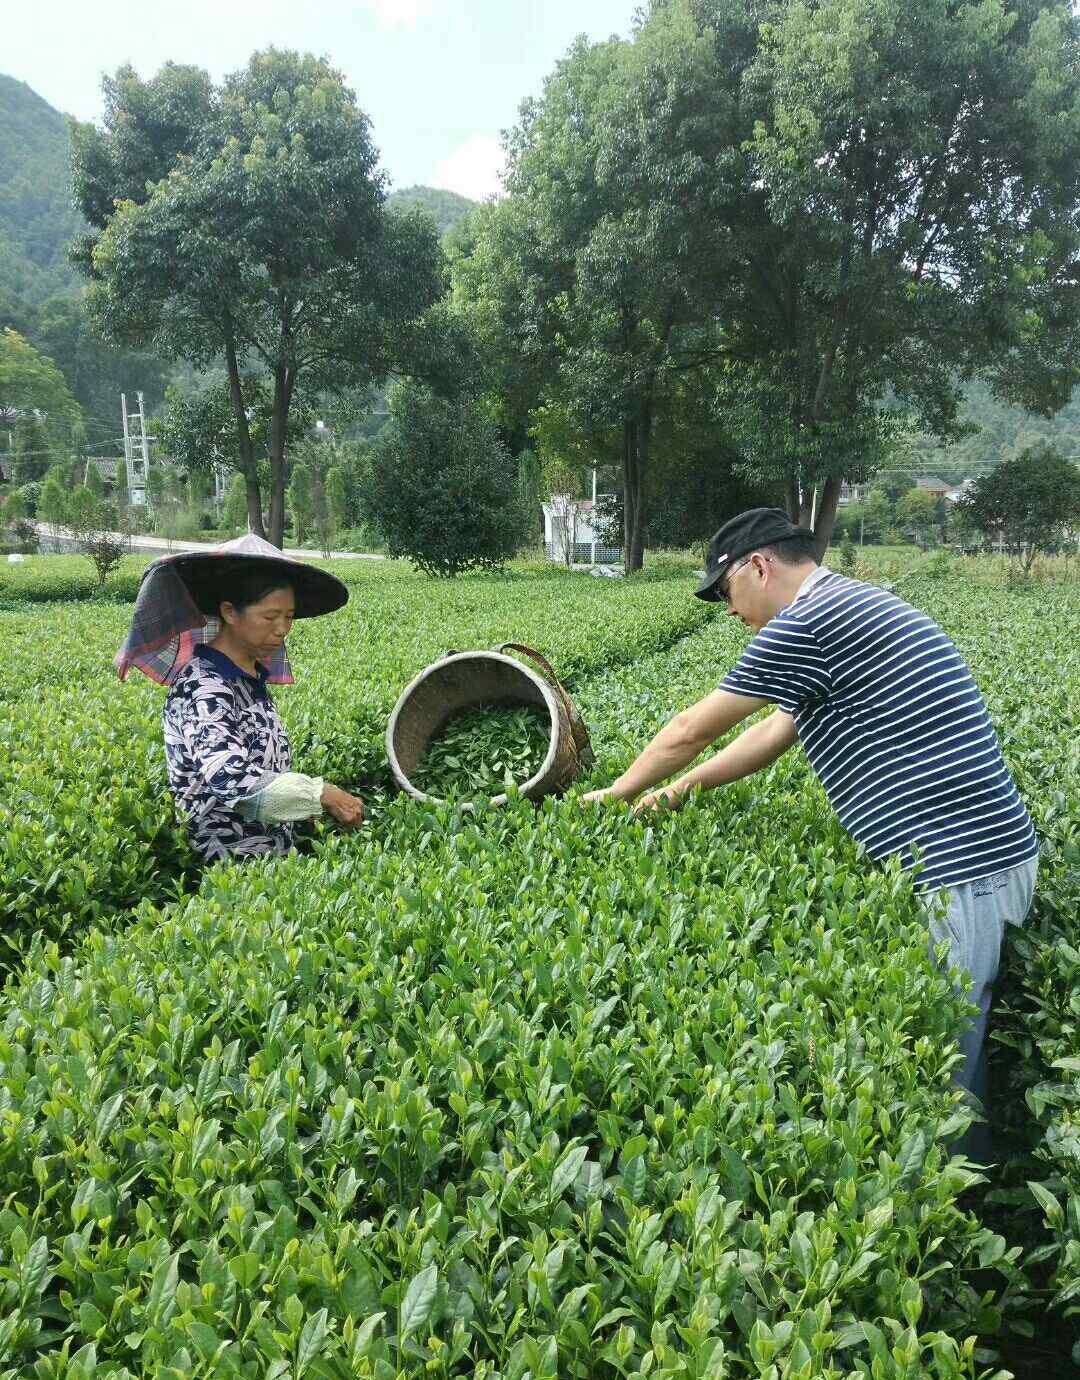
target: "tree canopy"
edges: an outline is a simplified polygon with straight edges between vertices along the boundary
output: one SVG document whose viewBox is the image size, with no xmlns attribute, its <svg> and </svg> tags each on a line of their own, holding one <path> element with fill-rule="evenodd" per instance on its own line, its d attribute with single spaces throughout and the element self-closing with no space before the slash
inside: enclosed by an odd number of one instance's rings
<svg viewBox="0 0 1080 1380">
<path fill-rule="evenodd" d="M 474 399 L 465 394 L 453 399 L 441 398 L 425 385 L 408 380 L 391 393 L 391 419 L 374 444 L 366 506 L 385 537 L 389 555 L 407 558 L 422 570 L 449 577 L 474 568 L 497 568 L 513 555 L 523 540 L 527 521 L 518 494 L 517 473 L 493 423 Z"/>
<path fill-rule="evenodd" d="M 62 375 L 51 359 L 42 355 L 15 331 L 8 329 L 0 333 L 0 421 L 15 437 L 16 481 L 23 482 L 43 476 L 59 453 L 70 454 L 82 435 L 82 414 Z"/>
<path fill-rule="evenodd" d="M 289 413 L 300 379 L 311 394 L 369 383 L 398 367 L 416 337 L 416 323 L 442 291 L 442 258 L 431 222 L 421 214 L 386 213 L 384 184 L 367 119 L 340 75 L 320 58 L 269 49 L 215 88 L 203 72 L 170 66 L 146 83 L 124 68 L 107 87 L 105 128 L 80 131 L 75 146 L 75 187 L 79 203 L 92 228 L 80 260 L 91 277 L 87 308 L 105 336 L 116 343 L 141 347 L 203 367 L 216 359 L 226 366 L 252 530 L 282 543 Z M 264 527 L 256 457 L 246 414 L 242 376 L 246 366 L 265 372 L 273 393 L 269 445 L 270 507 Z"/>
<path fill-rule="evenodd" d="M 991 474 L 975 479 L 956 507 L 964 521 L 991 538 L 1001 538 L 1019 555 L 1027 574 L 1039 552 L 1056 549 L 1069 533 L 1080 527 L 1080 468 L 1044 443 L 1027 448 L 1022 454 L 999 465 Z"/>
<path fill-rule="evenodd" d="M 867 479 L 911 426 L 942 439 L 959 437 L 962 382 L 979 374 L 1004 398 L 1048 414 L 1065 404 L 1080 376 L 1080 159 L 1080 24 L 1064 0 L 1022 0 L 1007 11 L 979 0 L 917 0 L 901 6 L 869 7 L 859 1 L 655 0 L 630 41 L 575 45 L 508 137 L 507 201 L 473 216 L 451 238 L 456 293 L 502 362 L 503 393 L 531 409 L 560 407 L 599 446 L 620 430 L 627 497 L 626 554 L 630 569 L 639 563 L 643 516 L 637 512 L 654 423 L 672 404 L 675 377 L 707 370 L 720 437 L 734 443 L 759 478 L 781 480 L 792 516 L 815 524 L 820 547 L 829 539 L 842 479 Z"/>
</svg>

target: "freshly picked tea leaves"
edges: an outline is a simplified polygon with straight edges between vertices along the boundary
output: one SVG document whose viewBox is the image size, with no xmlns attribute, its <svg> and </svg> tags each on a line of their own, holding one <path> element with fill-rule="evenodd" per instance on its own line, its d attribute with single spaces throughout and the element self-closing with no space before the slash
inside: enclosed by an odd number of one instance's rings
<svg viewBox="0 0 1080 1380">
<path fill-rule="evenodd" d="M 453 715 L 430 744 L 412 776 L 413 785 L 426 793 L 443 799 L 497 794 L 511 783 L 521 785 L 530 779 L 542 765 L 549 745 L 550 726 L 547 714 L 534 706 L 482 704 Z"/>
</svg>

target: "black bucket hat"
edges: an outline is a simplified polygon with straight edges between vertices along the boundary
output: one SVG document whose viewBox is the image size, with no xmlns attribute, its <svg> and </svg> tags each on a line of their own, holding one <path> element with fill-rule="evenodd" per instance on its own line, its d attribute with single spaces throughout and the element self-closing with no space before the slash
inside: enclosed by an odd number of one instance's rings
<svg viewBox="0 0 1080 1380">
<path fill-rule="evenodd" d="M 807 530 L 794 524 L 781 508 L 753 508 L 731 519 L 721 527 L 711 539 L 707 553 L 705 578 L 694 594 L 707 602 L 718 602 L 720 598 L 718 587 L 734 564 L 739 558 L 760 548 L 782 540 L 800 536 L 813 536 Z"/>
</svg>

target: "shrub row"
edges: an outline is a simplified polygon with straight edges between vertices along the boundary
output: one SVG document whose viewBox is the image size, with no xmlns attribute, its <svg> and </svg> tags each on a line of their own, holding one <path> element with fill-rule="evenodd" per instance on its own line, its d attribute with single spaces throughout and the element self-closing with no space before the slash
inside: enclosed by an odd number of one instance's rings
<svg viewBox="0 0 1080 1380">
<path fill-rule="evenodd" d="M 167 793 L 160 725 L 161 690 L 134 672 L 123 686 L 116 682 L 110 661 L 126 630 L 129 613 L 121 608 L 71 605 L 0 615 L 0 631 L 11 651 L 0 667 L 0 888 L 0 938 L 11 962 L 39 926 L 53 937 L 146 899 L 162 900 L 194 862 Z M 708 616 L 682 580 L 636 584 L 561 576 L 472 578 L 448 587 L 400 570 L 387 574 L 374 563 L 356 563 L 364 568 L 347 609 L 328 618 L 298 625 L 290 642 L 298 684 L 277 691 L 299 769 L 365 790 L 387 784 L 383 737 L 387 717 L 400 690 L 423 666 L 446 650 L 520 639 L 544 649 L 565 676 L 641 656 L 669 644 Z"/>
<path fill-rule="evenodd" d="M 995 1117 L 1000 1124 L 1000 1148 L 1012 1155 L 1001 1171 L 992 1198 L 1008 1206 L 1010 1238 L 1031 1240 L 1026 1263 L 1050 1262 L 1055 1300 L 1073 1312 L 1080 1294 L 1080 999 L 1080 740 L 1080 652 L 1074 632 L 1080 621 L 1080 595 L 1075 586 L 997 590 L 963 580 L 927 581 L 908 579 L 902 590 L 946 625 L 974 668 L 1019 787 L 1035 821 L 1041 849 L 1035 904 L 1026 927 L 1009 932 L 999 984 L 1001 998 L 990 1028 L 997 1043 Z"/>
<path fill-rule="evenodd" d="M 93 599 L 114 602 L 134 601 L 147 558 L 134 555 L 124 558 L 120 568 L 111 575 L 102 587 L 90 561 L 82 555 L 30 557 L 21 562 L 0 564 L 0 604 L 26 603 L 31 604 L 50 604 Z"/>
<path fill-rule="evenodd" d="M 559 801 L 467 816 L 394 801 L 374 837 L 326 837 L 318 854 L 206 872 L 198 895 L 162 911 L 144 903 L 122 936 L 92 929 L 69 957 L 42 947 L 0 1008 L 0 1175 L 7 1205 L 0 1214 L 0 1362 L 7 1377 L 343 1376 L 820 1377 L 972 1377 L 980 1371 L 976 1335 L 994 1333 L 1016 1254 L 956 1203 L 974 1179 L 943 1147 L 966 1124 L 947 1083 L 963 1001 L 927 960 L 924 921 L 906 878 L 868 865 L 840 831 L 798 756 L 768 774 L 654 822 Z M 732 650 L 733 628 L 718 622 L 673 649 L 579 687 L 607 776 L 676 703 L 705 691 Z"/>
</svg>

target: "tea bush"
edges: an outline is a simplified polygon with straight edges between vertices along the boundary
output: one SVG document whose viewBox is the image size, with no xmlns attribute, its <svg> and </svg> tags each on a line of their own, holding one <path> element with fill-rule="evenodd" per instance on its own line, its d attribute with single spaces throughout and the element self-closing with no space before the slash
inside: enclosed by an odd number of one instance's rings
<svg viewBox="0 0 1080 1380">
<path fill-rule="evenodd" d="M 1044 1215 L 1051 1240 L 1028 1256 L 1031 1264 L 1046 1256 L 1055 1267 L 1056 1302 L 1075 1308 L 1080 1295 L 1080 1018 L 1080 811 L 1080 649 L 1074 632 L 1080 624 L 1080 594 L 1075 587 L 1028 588 L 1014 594 L 963 581 L 926 586 L 917 581 L 902 590 L 948 627 L 976 672 L 1020 790 L 1032 814 L 1040 841 L 1039 873 L 1032 915 L 1024 929 L 1010 932 L 1002 964 L 1002 1003 L 993 1023 L 994 1038 L 1010 1051 L 1001 1064 L 1009 1082 L 997 1093 L 998 1112 L 1016 1139 L 1033 1146 L 1034 1162 L 1020 1156 L 1006 1177 L 1007 1188 L 996 1196 Z"/>
<path fill-rule="evenodd" d="M 974 1179 L 942 1146 L 965 1122 L 946 1083 L 961 1000 L 927 961 L 923 920 L 904 877 L 864 866 L 796 762 L 774 767 L 768 796 L 745 785 L 653 825 L 557 801 L 467 817 L 395 801 L 379 838 L 328 839 L 320 856 L 208 871 L 197 895 L 166 911 L 143 904 L 122 937 L 91 930 L 72 958 L 42 947 L 2 1007 L 0 1061 L 6 1113 L 0 1127 L 4 1376 L 616 1376 L 973 1377 L 976 1333 L 993 1333 L 1015 1256 L 955 1201 Z M 632 675 L 662 706 L 672 659 L 677 679 L 701 676 L 716 640 L 706 635 Z"/>
<path fill-rule="evenodd" d="M 197 895 L 106 924 L 110 903 L 66 912 L 86 929 L 73 954 L 39 944 L 0 1006 L 0 1376 L 690 1376 L 756 1376 L 784 1380 L 975 1376 L 991 1359 L 979 1346 L 1015 1308 L 1017 1251 L 957 1205 L 975 1179 L 943 1149 L 966 1121 L 947 1085 L 963 1003 L 926 958 L 924 922 L 905 879 L 869 864 L 842 834 L 798 752 L 767 773 L 652 822 L 557 801 L 468 817 L 395 800 L 356 838 L 323 831 L 315 855 L 206 872 Z M 592 784 L 610 779 L 672 712 L 717 684 L 745 636 L 731 619 L 702 620 L 684 584 L 534 577 L 464 578 L 432 604 L 429 584 L 385 570 L 361 579 L 345 617 L 300 626 L 292 642 L 299 684 L 278 694 L 303 766 L 379 776 L 384 717 L 401 685 L 440 650 L 522 636 L 569 674 L 598 752 Z M 1076 1273 L 1080 1190 L 1067 1151 L 1079 1103 L 1074 1069 L 1049 1062 L 1079 1057 L 1071 1004 L 1076 965 L 1077 600 L 915 577 L 903 592 L 944 623 L 972 664 L 1044 843 L 1036 924 L 1018 938 L 1031 963 L 1000 1034 L 1021 1048 L 1020 1084 L 1040 1122 L 1063 1293 Z M 63 715 L 74 724 L 48 769 L 94 799 L 149 808 L 165 799 L 153 767 L 161 692 L 144 682 L 102 687 L 122 609 L 62 609 L 61 637 L 39 613 L 4 615 L 47 677 L 70 655 L 71 680 L 37 697 L 0 665 L 0 693 L 25 727 L 1 750 L 20 764 L 30 818 L 50 805 L 30 766 Z M 155 826 L 152 814 L 68 842 L 65 816 L 7 901 L 64 863 L 138 851 Z M 108 753 L 132 759 L 115 787 L 84 720 L 107 724 L 122 704 Z M 142 883 L 159 902 L 185 864 L 178 855 Z M 21 910 L 21 937 L 62 909 Z"/>
<path fill-rule="evenodd" d="M 92 599 L 125 602 L 134 600 L 148 558 L 133 555 L 124 557 L 119 568 L 110 575 L 104 585 L 100 584 L 93 564 L 86 556 L 62 556 L 34 557 L 15 564 L 0 563 L 0 606 L 19 603 L 48 604 Z"/>
<path fill-rule="evenodd" d="M 159 718 L 165 692 L 134 672 L 120 685 L 110 662 L 126 631 L 131 610 L 90 605 L 0 613 L 0 632 L 8 649 L 0 667 L 0 908 L 0 966 L 21 953 L 38 926 L 53 937 L 144 900 L 168 897 L 194 862 L 167 791 Z M 289 644 L 298 684 L 276 691 L 299 769 L 366 791 L 389 784 L 383 744 L 386 719 L 401 688 L 432 660 L 452 647 L 490 646 L 503 640 L 523 640 L 541 647 L 565 676 L 639 657 L 673 642 L 709 616 L 682 581 L 636 585 L 563 576 L 463 578 L 433 601 L 433 581 L 379 563 L 355 562 L 353 598 L 338 615 L 297 625 Z"/>
</svg>

